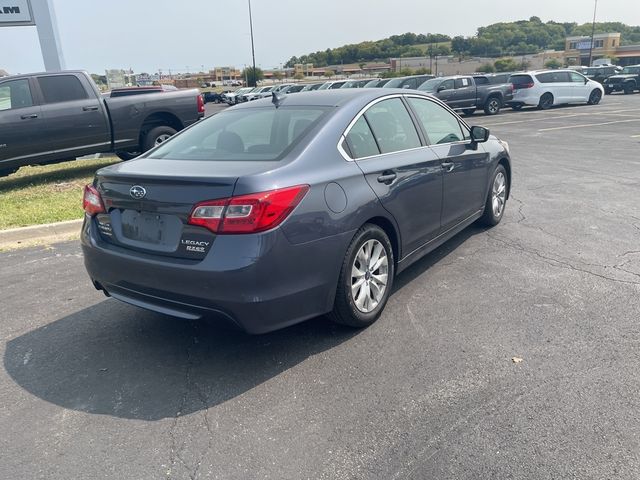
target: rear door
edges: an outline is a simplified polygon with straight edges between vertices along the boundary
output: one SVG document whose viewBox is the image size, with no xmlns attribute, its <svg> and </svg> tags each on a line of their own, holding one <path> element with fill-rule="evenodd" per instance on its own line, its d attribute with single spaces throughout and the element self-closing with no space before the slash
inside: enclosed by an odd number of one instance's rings
<svg viewBox="0 0 640 480">
<path fill-rule="evenodd" d="M 71 156 L 89 152 L 109 151 L 111 143 L 110 130 L 101 99 L 87 93 L 88 86 L 84 85 L 78 77 L 68 74 L 48 75 L 36 77 L 36 81 L 42 97 L 42 111 L 44 122 L 44 129 L 55 151 L 62 154 L 67 153 Z"/>
<path fill-rule="evenodd" d="M 469 139 L 469 131 L 459 120 L 457 116 L 435 102 L 422 97 L 409 97 L 408 102 L 428 138 L 432 149 L 440 159 L 439 166 L 443 174 L 443 188 L 441 222 L 442 232 L 452 228 L 482 209 L 485 199 L 488 174 L 488 168 L 490 161 L 489 155 L 480 144 L 477 150 L 468 149 Z"/>
<path fill-rule="evenodd" d="M 365 175 L 367 181 L 385 208 L 395 219 L 399 227 L 404 251 L 411 252 L 436 236 L 440 227 L 440 216 L 442 197 L 442 173 L 439 159 L 431 149 L 424 146 L 419 134 L 408 110 L 400 97 L 393 97 L 375 103 L 358 119 L 346 135 L 346 143 L 351 155 Z"/>
<path fill-rule="evenodd" d="M 50 153 L 50 146 L 45 137 L 41 135 L 43 123 L 41 110 L 40 106 L 36 104 L 29 79 L 25 78 L 6 81 L 0 83 L 0 169 L 11 162 L 17 165 L 27 164 L 29 159 Z"/>
</svg>

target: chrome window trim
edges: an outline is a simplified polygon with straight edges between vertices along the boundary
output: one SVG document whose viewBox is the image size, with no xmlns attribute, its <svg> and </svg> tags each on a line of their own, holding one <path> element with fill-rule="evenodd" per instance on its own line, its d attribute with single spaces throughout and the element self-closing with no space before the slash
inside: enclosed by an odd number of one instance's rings
<svg viewBox="0 0 640 480">
<path fill-rule="evenodd" d="M 351 158 L 342 146 L 342 144 L 355 124 L 364 114 L 370 107 L 384 100 L 395 98 L 415 98 L 433 102 L 444 108 L 455 116 L 463 127 L 467 129 L 467 132 L 470 136 L 470 126 L 452 109 L 447 105 L 436 98 L 426 94 L 422 95 L 413 93 L 407 94 L 392 94 L 375 99 L 363 107 L 356 115 L 348 125 L 344 132 L 340 137 L 337 145 L 337 149 L 340 154 L 346 161 L 350 162 L 366 160 L 405 152 L 409 152 L 427 148 L 434 146 L 470 144 L 471 140 L 463 140 L 455 142 L 450 142 L 438 144 L 429 144 L 408 149 L 357 158 Z"/>
</svg>

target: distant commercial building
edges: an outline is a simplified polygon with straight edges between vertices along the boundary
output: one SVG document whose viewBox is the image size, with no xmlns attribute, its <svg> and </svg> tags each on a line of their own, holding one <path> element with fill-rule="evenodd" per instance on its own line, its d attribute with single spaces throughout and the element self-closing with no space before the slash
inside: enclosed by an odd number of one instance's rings
<svg viewBox="0 0 640 480">
<path fill-rule="evenodd" d="M 565 41 L 565 61 L 571 65 L 579 65 L 588 66 L 590 53 L 591 53 L 592 62 L 596 60 L 611 59 L 617 59 L 616 63 L 622 66 L 636 64 L 640 64 L 640 45 L 621 46 L 621 33 L 604 33 L 593 35 L 593 48 L 590 36 L 579 36 L 567 37 Z"/>
<path fill-rule="evenodd" d="M 107 84 L 109 89 L 120 88 L 127 86 L 127 82 L 125 78 L 125 71 L 118 69 L 112 69 L 110 70 L 105 70 L 107 80 Z"/>
<path fill-rule="evenodd" d="M 215 67 L 210 73 L 211 77 L 214 82 L 222 82 L 226 80 L 238 80 L 242 78 L 242 71 L 232 66 L 227 66 L 225 67 Z"/>
</svg>

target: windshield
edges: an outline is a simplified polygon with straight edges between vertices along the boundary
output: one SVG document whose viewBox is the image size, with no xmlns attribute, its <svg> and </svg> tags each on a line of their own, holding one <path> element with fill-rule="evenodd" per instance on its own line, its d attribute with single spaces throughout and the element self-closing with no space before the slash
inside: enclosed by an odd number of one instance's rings
<svg viewBox="0 0 640 480">
<path fill-rule="evenodd" d="M 227 111 L 206 118 L 150 152 L 146 157 L 157 159 L 218 161 L 272 161 L 279 160 L 285 156 L 305 133 L 318 123 L 329 107 L 310 106 L 251 108 Z"/>
<path fill-rule="evenodd" d="M 368 82 L 364 85 L 364 88 L 371 88 L 377 86 L 377 85 L 380 81 L 379 79 L 375 79 Z"/>
<path fill-rule="evenodd" d="M 640 73 L 640 67 L 624 67 L 622 71 L 623 74 L 636 74 Z"/>
<path fill-rule="evenodd" d="M 327 82 L 323 84 L 318 88 L 318 90 L 322 90 L 329 89 L 329 88 L 332 84 L 332 82 Z"/>
<path fill-rule="evenodd" d="M 419 90 L 429 92 L 436 92 L 437 88 L 443 80 L 439 79 L 431 79 L 422 84 L 418 89 Z"/>
</svg>

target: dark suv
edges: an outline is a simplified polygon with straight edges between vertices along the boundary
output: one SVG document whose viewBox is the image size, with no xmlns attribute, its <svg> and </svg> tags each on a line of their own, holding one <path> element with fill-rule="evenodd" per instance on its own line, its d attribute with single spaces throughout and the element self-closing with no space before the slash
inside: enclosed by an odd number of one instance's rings
<svg viewBox="0 0 640 480">
<path fill-rule="evenodd" d="M 630 66 L 624 67 L 622 71 L 618 74 L 610 76 L 603 85 L 605 89 L 605 93 L 609 94 L 616 91 L 622 91 L 626 94 L 631 94 L 636 90 L 640 89 L 640 65 L 636 65 L 634 66 Z"/>
<path fill-rule="evenodd" d="M 585 69 L 583 74 L 588 78 L 597 82 L 604 85 L 607 79 L 612 76 L 618 74 L 622 71 L 622 67 L 611 65 L 606 66 L 590 67 Z"/>
</svg>

